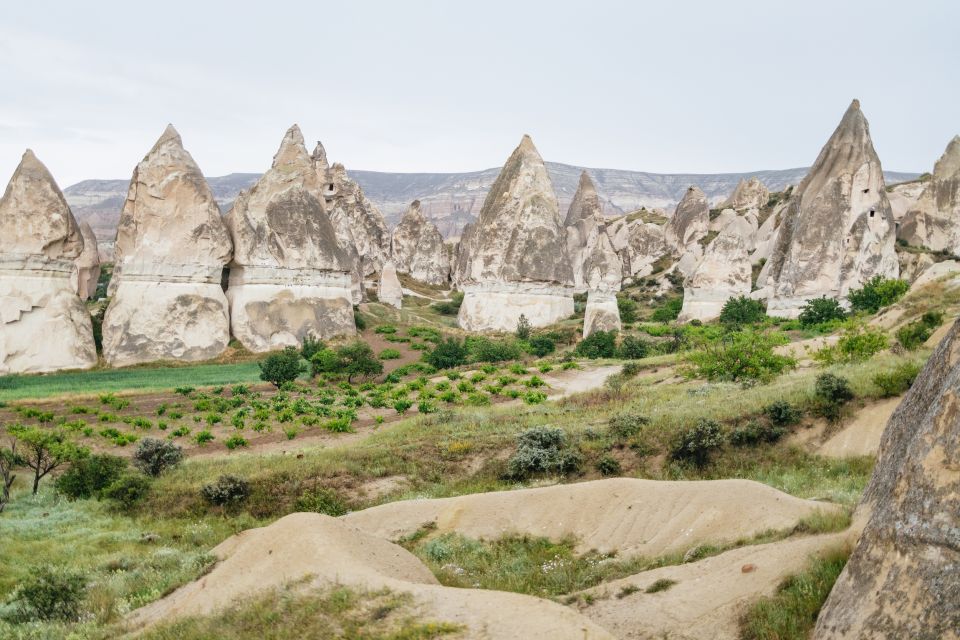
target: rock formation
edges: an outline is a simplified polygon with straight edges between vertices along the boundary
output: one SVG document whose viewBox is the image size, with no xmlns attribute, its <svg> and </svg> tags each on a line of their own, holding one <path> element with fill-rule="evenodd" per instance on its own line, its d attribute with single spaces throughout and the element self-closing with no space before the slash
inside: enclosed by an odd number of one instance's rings
<svg viewBox="0 0 960 640">
<path fill-rule="evenodd" d="M 457 278 L 464 295 L 458 319 L 461 327 L 468 330 L 494 330 L 513 331 L 522 313 L 534 327 L 547 325 L 573 314 L 572 284 L 573 275 L 559 213 L 559 206 L 541 157 L 528 136 L 524 137 L 504 166 L 486 199 L 477 222 L 462 237 L 456 269 Z"/>
<path fill-rule="evenodd" d="M 30 150 L 26 150 L 0 201 L 0 374 L 47 372 L 55 370 L 93 367 L 97 361 L 90 316 L 71 281 L 75 268 L 74 261 L 85 251 L 84 239 L 65 198 L 48 170 Z"/>
<path fill-rule="evenodd" d="M 695 320 L 707 321 L 719 317 L 723 305 L 729 298 L 750 294 L 752 271 L 749 254 L 749 239 L 754 232 L 747 218 L 736 216 L 706 248 L 703 256 L 693 272 L 684 284 L 683 306 L 678 318 L 681 322 Z"/>
<path fill-rule="evenodd" d="M 808 174 L 792 194 L 785 210 L 776 243 L 768 263 L 768 312 L 773 316 L 796 317 L 807 300 L 824 295 L 844 299 L 849 289 L 858 287 L 875 275 L 894 277 L 898 276 L 898 264 L 894 249 L 895 227 L 886 193 L 881 165 L 870 139 L 868 124 L 860 109 L 859 101 L 854 100 Z"/>
<path fill-rule="evenodd" d="M 960 473 L 960 352 L 960 324 L 955 323 L 932 355 L 889 421 L 882 437 L 877 463 L 854 518 L 864 526 L 860 540 L 821 610 L 813 637 L 817 640 L 848 638 L 898 639 L 903 638 L 960 638 Z"/>
<path fill-rule="evenodd" d="M 416 200 L 412 203 L 391 235 L 391 259 L 399 273 L 405 273 L 422 282 L 435 285 L 443 285 L 448 283 L 450 275 L 450 260 L 441 234 L 437 227 L 424 216 L 421 210 L 420 200 Z"/>
<path fill-rule="evenodd" d="M 183 147 L 180 135 L 169 125 L 155 145 L 134 170 L 121 216 L 115 247 L 116 259 L 114 277 L 120 276 L 103 324 L 103 354 L 111 365 L 122 366 L 163 359 L 195 361 L 218 357 L 226 347 L 229 339 L 229 321 L 227 301 L 221 286 L 222 270 L 231 258 L 232 243 L 212 193 L 195 161 Z"/>
<path fill-rule="evenodd" d="M 759 209 L 766 205 L 769 199 L 769 191 L 765 185 L 756 177 L 752 177 L 748 179 L 741 178 L 732 194 L 721 204 L 719 208 L 724 209 L 728 208 L 738 211 L 744 211 L 752 209 Z"/>
<path fill-rule="evenodd" d="M 599 330 L 603 331 L 620 330 L 622 325 L 617 302 L 616 294 L 610 290 L 599 289 L 601 290 L 589 290 L 584 315 L 583 337 L 587 337 L 594 332 Z"/>
<path fill-rule="evenodd" d="M 339 335 L 351 335 L 355 332 L 350 275 L 353 265 L 347 253 L 339 246 L 337 236 L 324 208 L 323 184 L 306 149 L 300 129 L 295 125 L 287 131 L 268 171 L 247 191 L 242 191 L 224 220 L 233 240 L 233 256 L 226 295 L 230 305 L 232 334 L 250 351 L 261 352 L 301 344 L 305 337 L 328 338 Z"/>
<path fill-rule="evenodd" d="M 673 215 L 668 222 L 665 229 L 665 239 L 668 245 L 676 251 L 682 253 L 687 249 L 693 246 L 709 232 L 709 204 L 705 195 L 698 187 L 690 186 L 677 206 Z"/>
<path fill-rule="evenodd" d="M 88 222 L 80 223 L 80 229 L 83 239 L 83 250 L 75 261 L 76 290 L 81 300 L 86 300 L 95 296 L 97 285 L 101 271 L 98 246 L 96 237 Z"/>
<path fill-rule="evenodd" d="M 398 278 L 396 269 L 392 262 L 387 261 L 383 266 L 381 270 L 378 292 L 378 298 L 380 302 L 394 307 L 398 309 L 402 308 L 402 299 L 403 295 L 402 286 Z"/>
<path fill-rule="evenodd" d="M 925 185 L 917 201 L 905 214 L 900 230 L 899 237 L 906 240 L 909 244 L 923 246 L 935 251 L 946 251 L 955 255 L 960 253 L 960 136 L 955 136 L 948 145 L 945 151 L 936 164 L 931 178 Z"/>
<path fill-rule="evenodd" d="M 602 289 L 609 291 L 616 291 L 620 289 L 623 277 L 623 267 L 622 262 L 610 239 L 607 229 L 607 222 L 602 216 L 596 189 L 585 171 L 581 176 L 579 186 L 566 217 L 567 247 L 573 270 L 574 286 L 577 291 L 588 291 Z"/>
<path fill-rule="evenodd" d="M 584 219 L 597 216 L 602 218 L 602 209 L 598 193 L 592 180 L 587 172 L 583 171 L 580 176 L 577 190 L 568 209 L 564 225 L 568 227 Z"/>
<path fill-rule="evenodd" d="M 671 252 L 665 240 L 664 226 L 637 220 L 629 228 L 629 250 L 626 254 L 630 263 L 625 262 L 625 275 L 629 275 L 635 278 L 649 275 L 653 270 L 653 264 Z"/>
<path fill-rule="evenodd" d="M 318 141 L 311 155 L 315 170 L 323 184 L 324 204 L 330 221 L 333 226 L 341 250 L 346 254 L 350 264 L 351 291 L 352 301 L 354 305 L 360 304 L 364 298 L 363 277 L 363 265 L 357 250 L 357 244 L 352 231 L 352 223 L 344 207 L 332 207 L 335 200 L 333 196 L 337 187 L 331 182 L 332 178 L 325 150 L 322 144 Z"/>
</svg>

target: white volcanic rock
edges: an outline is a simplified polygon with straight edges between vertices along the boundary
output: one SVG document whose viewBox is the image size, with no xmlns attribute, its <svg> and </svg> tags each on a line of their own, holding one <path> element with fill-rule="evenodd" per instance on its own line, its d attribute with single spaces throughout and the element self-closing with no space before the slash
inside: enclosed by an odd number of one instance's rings
<svg viewBox="0 0 960 640">
<path fill-rule="evenodd" d="M 412 203 L 391 235 L 391 259 L 398 272 L 407 274 L 419 281 L 435 285 L 444 285 L 450 280 L 450 260 L 441 234 L 437 227 L 423 215 L 419 199 Z"/>
<path fill-rule="evenodd" d="M 686 192 L 666 226 L 664 232 L 666 242 L 677 254 L 681 254 L 694 245 L 709 232 L 709 203 L 703 192 L 697 186 L 690 186 Z"/>
<path fill-rule="evenodd" d="M 398 309 L 402 308 L 402 299 L 403 295 L 402 286 L 397 275 L 397 271 L 392 262 L 387 261 L 382 267 L 380 277 L 378 291 L 378 298 L 380 302 L 394 307 Z"/>
<path fill-rule="evenodd" d="M 623 277 L 623 267 L 621 259 L 608 234 L 606 221 L 601 214 L 596 189 L 585 171 L 581 177 L 580 184 L 567 215 L 567 248 L 573 271 L 575 290 L 581 291 L 602 289 L 608 291 L 616 291 L 620 289 Z"/>
<path fill-rule="evenodd" d="M 232 334 L 250 351 L 261 352 L 301 344 L 305 337 L 325 338 L 355 334 L 350 273 L 354 265 L 345 251 L 339 246 L 337 235 L 324 209 L 322 181 L 306 148 L 299 128 L 295 124 L 286 133 L 270 169 L 247 191 L 242 191 L 224 220 L 233 241 L 233 251 L 227 295 L 230 305 Z"/>
<path fill-rule="evenodd" d="M 88 223 L 80 223 L 80 229 L 83 239 L 84 249 L 74 262 L 75 266 L 76 289 L 81 300 L 86 300 L 94 296 L 101 271 L 99 253 L 96 236 Z"/>
<path fill-rule="evenodd" d="M 0 201 L 0 374 L 29 373 L 92 367 L 97 361 L 90 316 L 76 291 L 72 278 L 75 268 L 74 262 L 84 251 L 84 238 L 65 199 L 50 173 L 31 151 L 26 150 Z"/>
<path fill-rule="evenodd" d="M 740 211 L 745 211 L 751 209 L 759 209 L 766 205 L 769 199 L 769 191 L 765 185 L 756 177 L 752 177 L 748 179 L 741 178 L 733 192 L 728 199 L 721 204 L 719 208 L 724 209 L 728 208 Z"/>
<path fill-rule="evenodd" d="M 899 237 L 905 239 L 909 244 L 923 246 L 935 251 L 946 251 L 956 255 L 960 252 L 960 136 L 955 136 L 948 145 L 945 151 L 936 164 L 931 179 L 925 183 L 923 190 L 915 204 L 905 215 L 900 228 Z"/>
<path fill-rule="evenodd" d="M 597 190 L 592 180 L 585 170 L 580 175 L 578 186 L 567 212 L 564 225 L 569 227 L 580 220 L 596 216 L 602 217 L 602 208 Z"/>
<path fill-rule="evenodd" d="M 589 290 L 585 310 L 583 336 L 584 338 L 597 331 L 621 330 L 622 325 L 617 302 L 616 294 L 608 290 Z"/>
<path fill-rule="evenodd" d="M 653 270 L 653 264 L 671 252 L 666 242 L 663 227 L 658 225 L 637 220 L 633 222 L 629 228 L 629 249 L 628 253 L 629 261 L 626 271 L 635 278 L 649 275 Z"/>
<path fill-rule="evenodd" d="M 223 352 L 229 341 L 229 320 L 227 300 L 221 287 L 222 270 L 231 258 L 232 243 L 212 193 L 195 161 L 183 147 L 180 135 L 170 125 L 135 169 L 121 216 L 115 248 L 115 293 L 105 316 L 103 327 L 103 355 L 114 367 L 165 359 L 195 361 L 215 358 Z"/>
<path fill-rule="evenodd" d="M 752 234 L 751 226 L 745 218 L 736 216 L 707 247 L 702 258 L 684 285 L 683 305 L 678 319 L 682 322 L 693 320 L 707 321 L 719 317 L 723 305 L 729 298 L 749 294 L 751 289 L 751 266 L 749 256 L 749 238 Z"/>
<path fill-rule="evenodd" d="M 724 208 L 714 219 L 710 221 L 709 228 L 710 232 L 719 232 L 725 228 L 731 222 L 738 217 L 737 211 L 731 208 Z"/>
<path fill-rule="evenodd" d="M 890 203 L 894 220 L 900 224 L 900 229 L 902 232 L 902 223 L 907 213 L 912 209 L 914 209 L 927 183 L 919 180 L 894 185 L 888 188 L 887 196 Z"/>
<path fill-rule="evenodd" d="M 566 244 L 566 236 L 560 220 L 559 206 L 541 157 L 528 136 L 524 137 L 504 166 L 486 199 L 477 222 L 468 229 L 462 238 L 456 269 L 457 278 L 464 295 L 458 320 L 461 327 L 468 330 L 514 330 L 521 314 L 525 315 L 533 326 L 543 326 L 557 321 L 573 313 L 572 285 L 573 275 Z"/>
<path fill-rule="evenodd" d="M 808 174 L 792 194 L 784 211 L 776 244 L 767 263 L 770 292 L 768 311 L 773 316 L 796 317 L 807 300 L 822 296 L 844 299 L 849 290 L 858 287 L 875 275 L 897 277 L 899 270 L 895 249 L 895 227 L 885 188 L 881 165 L 870 139 L 868 124 L 860 109 L 859 102 L 854 100 Z"/>
<path fill-rule="evenodd" d="M 351 296 L 354 305 L 360 304 L 364 298 L 362 264 L 353 233 L 351 220 L 347 213 L 347 209 L 343 207 L 333 207 L 336 186 L 330 181 L 332 177 L 329 173 L 329 166 L 325 150 L 322 144 L 318 141 L 311 155 L 315 170 L 322 183 L 325 208 L 336 235 L 339 247 L 345 253 L 350 264 Z"/>
</svg>

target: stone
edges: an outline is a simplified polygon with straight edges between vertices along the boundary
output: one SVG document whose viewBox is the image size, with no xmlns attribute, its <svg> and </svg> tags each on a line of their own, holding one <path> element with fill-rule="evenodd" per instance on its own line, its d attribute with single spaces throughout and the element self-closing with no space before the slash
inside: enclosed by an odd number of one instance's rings
<svg viewBox="0 0 960 640">
<path fill-rule="evenodd" d="M 587 171 L 582 171 L 579 180 L 577 189 L 568 209 L 564 224 L 568 227 L 581 220 L 597 216 L 602 218 L 602 208 L 597 190 Z"/>
<path fill-rule="evenodd" d="M 738 211 L 745 211 L 750 209 L 754 209 L 758 210 L 767 204 L 769 197 L 769 191 L 765 185 L 756 177 L 752 177 L 748 179 L 741 178 L 736 187 L 729 197 L 721 204 L 719 208 L 724 209 L 728 208 Z"/>
<path fill-rule="evenodd" d="M 230 336 L 228 306 L 221 284 L 223 269 L 231 258 L 232 242 L 212 193 L 198 166 L 183 146 L 180 135 L 169 125 L 154 146 L 134 170 L 121 215 L 115 246 L 115 290 L 103 323 L 103 355 L 112 366 L 124 366 L 159 360 L 201 361 L 217 357 L 226 349 Z"/>
<path fill-rule="evenodd" d="M 76 289 L 81 300 L 87 300 L 94 297 L 101 272 L 99 251 L 96 236 L 88 223 L 84 222 L 79 225 L 83 240 L 83 250 L 74 263 L 75 267 Z"/>
<path fill-rule="evenodd" d="M 854 514 L 854 524 L 863 529 L 858 542 L 821 611 L 812 637 L 816 640 L 831 640 L 845 638 L 899 639 L 906 638 L 960 638 L 960 572 L 960 464 L 960 323 L 954 323 L 890 418 L 883 433 L 872 477 Z"/>
<path fill-rule="evenodd" d="M 600 211 L 599 199 L 595 188 L 587 173 L 582 173 L 578 190 L 574 197 L 566 217 L 567 249 L 572 265 L 575 290 L 579 292 L 600 289 L 611 291 L 619 291 L 623 278 L 623 267 L 622 262 L 607 232 L 607 223 Z"/>
<path fill-rule="evenodd" d="M 666 225 L 664 232 L 665 242 L 676 252 L 681 254 L 692 247 L 698 247 L 697 243 L 708 233 L 710 221 L 709 216 L 710 209 L 708 201 L 702 190 L 695 186 L 691 186 L 687 190 Z"/>
<path fill-rule="evenodd" d="M 286 133 L 268 171 L 248 190 L 240 192 L 224 221 L 233 241 L 233 256 L 226 295 L 229 302 L 232 335 L 249 351 L 260 352 L 300 345 L 307 336 L 323 339 L 355 333 L 350 273 L 355 265 L 341 246 L 324 207 L 323 183 L 305 146 L 300 129 L 295 124 Z"/>
<path fill-rule="evenodd" d="M 677 320 L 684 322 L 692 320 L 708 321 L 718 318 L 726 301 L 731 298 L 750 294 L 752 271 L 749 254 L 749 238 L 753 232 L 749 223 L 744 217 L 736 216 L 706 248 L 703 256 L 693 272 L 684 284 L 683 306 Z"/>
<path fill-rule="evenodd" d="M 573 313 L 573 274 L 566 243 L 566 235 L 560 219 L 558 202 L 542 159 L 529 137 L 525 136 L 508 159 L 486 198 L 477 221 L 466 230 L 462 238 L 455 270 L 458 284 L 465 296 L 457 319 L 461 328 L 472 331 L 494 330 L 513 331 L 522 313 L 534 327 L 551 324 Z"/>
<path fill-rule="evenodd" d="M 807 300 L 822 296 L 844 300 L 849 290 L 860 287 L 873 276 L 898 277 L 899 269 L 895 248 L 895 226 L 886 193 L 882 168 L 870 138 L 869 127 L 858 101 L 854 100 L 807 175 L 790 197 L 782 217 L 781 227 L 767 265 L 769 285 L 768 314 L 791 318 L 797 317 Z"/>
<path fill-rule="evenodd" d="M 27 149 L 0 199 L 0 374 L 38 373 L 66 369 L 86 369 L 97 364 L 97 355 L 93 337 L 91 317 L 77 293 L 74 282 L 75 262 L 86 248 L 82 233 L 61 191 L 47 168 Z"/>
<path fill-rule="evenodd" d="M 585 310 L 583 335 L 584 339 L 596 331 L 619 331 L 622 327 L 617 301 L 616 294 L 608 290 L 589 290 Z"/>
<path fill-rule="evenodd" d="M 945 251 L 954 255 L 960 254 L 960 136 L 955 136 L 948 145 L 945 151 L 935 165 L 932 177 L 926 183 L 918 199 L 905 215 L 900 230 L 899 236 L 910 244 L 925 247 L 934 251 Z"/>
<path fill-rule="evenodd" d="M 727 226 L 730 222 L 738 217 L 738 212 L 731 208 L 725 208 L 714 218 L 710 222 L 709 227 L 709 231 L 718 233 Z"/>
<path fill-rule="evenodd" d="M 403 295 L 402 286 L 399 280 L 396 269 L 392 262 L 388 261 L 383 266 L 381 271 L 378 292 L 378 298 L 380 302 L 394 307 L 398 309 L 402 308 L 402 301 Z"/>
<path fill-rule="evenodd" d="M 632 223 L 629 228 L 629 249 L 628 253 L 629 263 L 625 270 L 634 278 L 646 276 L 653 272 L 654 264 L 665 257 L 669 257 L 670 251 L 665 239 L 664 228 L 658 225 L 637 220 Z"/>
<path fill-rule="evenodd" d="M 391 259 L 399 273 L 404 273 L 419 281 L 433 285 L 446 285 L 450 278 L 450 260 L 441 234 L 437 227 L 422 214 L 420 200 L 415 200 L 410 206 L 393 232 L 391 238 Z"/>
<path fill-rule="evenodd" d="M 328 216 L 336 234 L 339 246 L 347 255 L 351 265 L 350 273 L 352 302 L 355 306 L 359 304 L 364 300 L 363 277 L 363 267 L 352 230 L 352 223 L 345 207 L 330 207 L 335 199 L 331 196 L 336 187 L 332 182 L 326 152 L 322 144 L 318 141 L 311 155 L 315 170 L 323 183 L 324 201 Z"/>
</svg>

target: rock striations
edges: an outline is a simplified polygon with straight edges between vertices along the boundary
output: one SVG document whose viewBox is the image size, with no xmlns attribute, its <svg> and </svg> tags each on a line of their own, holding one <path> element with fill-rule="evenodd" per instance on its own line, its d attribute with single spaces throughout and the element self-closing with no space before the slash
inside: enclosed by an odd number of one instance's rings
<svg viewBox="0 0 960 640">
<path fill-rule="evenodd" d="M 398 309 L 402 308 L 402 303 L 403 293 L 402 286 L 397 275 L 397 271 L 392 262 L 388 261 L 382 266 L 378 288 L 378 298 L 380 302 L 394 307 Z"/>
<path fill-rule="evenodd" d="M 813 637 L 817 640 L 852 638 L 899 639 L 904 638 L 955 639 L 960 637 L 960 472 L 960 342 L 960 323 L 955 323 L 932 355 L 887 424 L 880 445 L 878 460 L 854 519 L 865 524 L 859 542 L 821 610 Z"/>
<path fill-rule="evenodd" d="M 50 173 L 31 151 L 26 150 L 0 201 L 0 374 L 31 373 L 95 366 L 97 359 L 90 317 L 71 280 L 76 268 L 74 262 L 85 250 L 84 239 L 65 198 Z"/>
<path fill-rule="evenodd" d="M 105 316 L 103 327 L 103 349 L 106 360 L 115 367 L 165 359 L 192 361 L 214 358 L 223 352 L 229 340 L 229 321 L 227 300 L 221 287 L 222 270 L 231 258 L 232 243 L 212 193 L 195 161 L 183 147 L 180 135 L 169 125 L 155 145 L 134 170 L 120 220 L 116 243 L 115 293 Z"/>
<path fill-rule="evenodd" d="M 478 219 L 465 233 L 461 241 L 455 272 L 456 281 L 465 294 L 458 318 L 461 327 L 467 330 L 514 330 L 521 315 L 525 315 L 533 326 L 548 325 L 573 313 L 573 275 L 567 251 L 565 234 L 559 214 L 559 205 L 542 159 L 530 138 L 525 135 L 504 166 L 487 196 Z"/>
<path fill-rule="evenodd" d="M 941 158 L 937 161 L 931 178 L 924 187 L 916 203 L 907 211 L 902 222 L 899 237 L 914 245 L 924 246 L 934 251 L 945 251 L 955 255 L 960 253 L 960 136 L 955 136 L 950 142 Z"/>
<path fill-rule="evenodd" d="M 875 275 L 897 277 L 899 270 L 895 249 L 895 227 L 886 193 L 881 165 L 871 141 L 868 123 L 860 109 L 859 101 L 854 100 L 808 174 L 793 193 L 784 212 L 780 229 L 768 263 L 767 287 L 768 311 L 773 316 L 796 317 L 807 300 L 824 295 L 842 299 L 851 288 L 856 288 Z"/>
<path fill-rule="evenodd" d="M 684 277 L 689 277 L 692 273 L 703 254 L 703 249 L 700 242 L 709 233 L 710 219 L 710 207 L 705 195 L 698 187 L 690 186 L 664 228 L 664 239 L 667 246 L 678 260 L 675 267 Z"/>
<path fill-rule="evenodd" d="M 84 222 L 79 225 L 83 239 L 84 247 L 82 252 L 75 260 L 75 267 L 76 289 L 79 296 L 82 300 L 90 299 L 95 295 L 98 281 L 101 273 L 99 251 L 96 236 L 88 223 Z"/>
<path fill-rule="evenodd" d="M 577 223 L 578 221 L 596 216 L 602 218 L 602 209 L 598 193 L 593 181 L 586 171 L 582 171 L 579 180 L 577 190 L 568 209 L 564 224 L 568 227 Z"/>
<path fill-rule="evenodd" d="M 751 290 L 750 240 L 755 230 L 745 217 L 735 216 L 707 247 L 702 258 L 684 284 L 683 305 L 678 319 L 682 322 L 693 320 L 709 321 L 719 316 L 724 304 L 729 298 L 749 294 Z"/>
<path fill-rule="evenodd" d="M 769 197 L 769 191 L 765 185 L 756 177 L 752 177 L 748 179 L 741 178 L 735 189 L 728 199 L 721 204 L 719 208 L 724 209 L 733 209 L 737 211 L 746 211 L 752 209 L 759 209 L 768 203 Z"/>
<path fill-rule="evenodd" d="M 339 245 L 337 236 L 324 208 L 323 183 L 306 148 L 299 128 L 295 124 L 286 133 L 268 171 L 247 191 L 242 191 L 225 219 L 234 247 L 227 292 L 230 305 L 232 334 L 250 351 L 260 352 L 301 344 L 305 337 L 328 338 L 339 335 L 352 335 L 355 331 L 352 306 L 351 271 L 354 265 L 349 256 Z"/>
<path fill-rule="evenodd" d="M 415 200 L 410 206 L 393 232 L 391 238 L 391 258 L 397 271 L 409 275 L 419 281 L 434 285 L 444 285 L 449 282 L 450 272 L 450 260 L 441 234 L 437 227 L 422 214 L 420 200 Z"/>
</svg>

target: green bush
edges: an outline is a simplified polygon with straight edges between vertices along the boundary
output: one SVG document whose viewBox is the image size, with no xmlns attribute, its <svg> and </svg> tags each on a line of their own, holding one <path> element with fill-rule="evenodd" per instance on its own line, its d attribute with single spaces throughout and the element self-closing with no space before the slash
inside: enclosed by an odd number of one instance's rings
<svg viewBox="0 0 960 640">
<path fill-rule="evenodd" d="M 142 500 L 149 492 L 151 484 L 149 479 L 141 474 L 129 473 L 123 475 L 116 480 L 103 490 L 102 495 L 105 499 L 111 500 L 128 510 L 132 508 Z"/>
<path fill-rule="evenodd" d="M 504 340 L 493 339 L 482 336 L 470 336 L 464 341 L 470 354 L 471 360 L 475 362 L 501 362 L 518 359 L 522 356 L 519 343 L 514 340 Z"/>
<path fill-rule="evenodd" d="M 379 334 L 394 334 L 397 332 L 397 328 L 394 325 L 387 324 L 381 325 L 376 327 L 374 331 Z"/>
<path fill-rule="evenodd" d="M 311 512 L 320 513 L 334 517 L 338 517 L 348 513 L 349 508 L 345 501 L 335 492 L 329 489 L 323 488 L 318 488 L 307 492 L 300 496 L 296 502 L 295 507 L 296 511 L 301 512 Z"/>
<path fill-rule="evenodd" d="M 730 432 L 730 441 L 732 445 L 740 447 L 747 446 L 755 446 L 761 443 L 772 443 L 777 441 L 788 432 L 785 427 L 758 421 L 751 421 L 743 425 L 736 427 Z"/>
<path fill-rule="evenodd" d="M 901 327 L 896 333 L 896 337 L 901 346 L 908 350 L 915 350 L 924 344 L 938 327 L 942 324 L 943 318 L 943 313 L 935 311 L 928 311 L 918 320 Z"/>
<path fill-rule="evenodd" d="M 203 485 L 201 489 L 201 496 L 209 503 L 216 506 L 229 507 L 238 505 L 245 501 L 250 495 L 250 485 L 244 480 L 234 475 L 221 475 L 216 482 Z"/>
<path fill-rule="evenodd" d="M 354 376 L 369 377 L 383 372 L 383 365 L 375 356 L 373 351 L 367 343 L 358 340 L 351 343 L 338 347 L 335 351 L 329 348 L 317 352 L 313 357 L 311 362 L 313 375 L 328 374 L 347 375 L 349 383 Z"/>
<path fill-rule="evenodd" d="M 366 328 L 366 321 L 363 316 L 358 307 L 354 305 L 354 317 L 355 327 L 358 331 L 363 332 Z"/>
<path fill-rule="evenodd" d="M 87 577 L 82 573 L 63 567 L 41 565 L 30 569 L 11 595 L 10 601 L 14 608 L 13 622 L 24 623 L 34 621 L 56 621 L 73 622 L 80 618 L 82 604 L 87 592 Z"/>
<path fill-rule="evenodd" d="M 733 332 L 714 342 L 703 342 L 700 349 L 688 353 L 685 358 L 689 366 L 686 370 L 687 374 L 714 380 L 739 381 L 767 381 L 786 370 L 794 367 L 797 363 L 793 358 L 774 353 L 774 347 L 784 342 L 779 336 L 747 330 L 737 332 Z"/>
<path fill-rule="evenodd" d="M 818 298 L 814 298 L 807 301 L 802 308 L 798 319 L 801 327 L 808 328 L 844 319 L 846 315 L 839 302 L 835 299 L 824 296 Z"/>
<path fill-rule="evenodd" d="M 84 499 L 100 496 L 101 492 L 114 482 L 123 474 L 127 467 L 126 459 L 106 454 L 97 454 L 76 461 L 62 474 L 56 479 L 55 484 L 56 490 L 70 499 Z"/>
<path fill-rule="evenodd" d="M 523 480 L 539 474 L 568 474 L 578 471 L 583 461 L 578 452 L 571 447 L 562 429 L 546 426 L 528 428 L 517 436 L 517 450 L 508 461 L 508 473 L 512 479 Z"/>
<path fill-rule="evenodd" d="M 858 325 L 845 330 L 835 345 L 822 348 L 813 355 L 815 359 L 824 364 L 848 363 L 865 361 L 888 346 L 888 338 L 881 330 L 868 326 Z"/>
<path fill-rule="evenodd" d="M 430 308 L 442 315 L 457 315 L 463 300 L 464 294 L 461 292 L 454 292 L 450 301 L 444 301 L 432 304 Z"/>
<path fill-rule="evenodd" d="M 626 440 L 640 433 L 644 426 L 650 423 L 649 418 L 640 414 L 632 412 L 628 412 L 614 415 L 608 422 L 608 429 L 611 435 L 618 441 Z"/>
<path fill-rule="evenodd" d="M 326 345 L 324 342 L 310 335 L 304 337 L 301 346 L 300 353 L 303 359 L 309 362 L 314 354 L 324 349 Z M 234 387 L 234 394 L 236 394 L 236 387 Z"/>
<path fill-rule="evenodd" d="M 382 350 L 378 357 L 382 360 L 387 360 L 398 359 L 402 356 L 398 349 L 387 348 L 387 349 Z"/>
<path fill-rule="evenodd" d="M 653 345 L 649 342 L 639 337 L 632 335 L 626 335 L 623 339 L 616 351 L 616 356 L 623 359 L 641 359 L 646 357 L 652 353 L 653 349 Z"/>
<path fill-rule="evenodd" d="M 224 442 L 225 446 L 230 450 L 234 450 L 234 449 L 248 446 L 248 442 L 245 438 L 238 434 L 234 434 L 227 438 Z"/>
<path fill-rule="evenodd" d="M 526 341 L 530 338 L 532 329 L 530 322 L 524 314 L 521 314 L 518 320 L 515 334 L 518 340 Z"/>
<path fill-rule="evenodd" d="M 637 311 L 638 303 L 625 294 L 621 293 L 617 295 L 617 304 L 621 322 L 625 324 L 632 324 L 638 320 Z"/>
<path fill-rule="evenodd" d="M 673 321 L 678 317 L 682 307 L 683 299 L 682 298 L 672 298 L 668 300 L 655 310 L 651 316 L 651 321 L 666 323 Z"/>
<path fill-rule="evenodd" d="M 574 350 L 575 355 L 592 359 L 601 358 L 613 358 L 616 354 L 616 343 L 617 331 L 595 331 L 578 343 Z"/>
<path fill-rule="evenodd" d="M 766 406 L 763 411 L 773 425 L 779 427 L 787 427 L 797 423 L 801 417 L 801 412 L 786 401 L 782 400 L 778 400 Z"/>
<path fill-rule="evenodd" d="M 719 322 L 728 327 L 737 328 L 762 322 L 766 315 L 765 305 L 760 301 L 742 295 L 727 300 L 723 306 L 719 318 Z"/>
<path fill-rule="evenodd" d="M 677 433 L 671 446 L 671 456 L 674 460 L 689 461 L 699 468 L 706 466 L 712 453 L 722 447 L 724 440 L 724 436 L 719 423 L 711 419 L 701 418 L 695 425 L 681 430 Z"/>
<path fill-rule="evenodd" d="M 597 461 L 596 468 L 603 476 L 615 476 L 621 474 L 621 465 L 616 459 L 609 455 L 604 455 Z"/>
<path fill-rule="evenodd" d="M 909 290 L 909 285 L 905 280 L 888 278 L 878 275 L 870 279 L 862 288 L 849 291 L 847 297 L 854 312 L 860 312 L 877 313 L 881 308 L 891 305 L 901 298 Z"/>
<path fill-rule="evenodd" d="M 457 367 L 466 363 L 469 355 L 466 347 L 462 341 L 456 338 L 451 337 L 440 342 L 429 352 L 424 354 L 423 359 L 433 366 L 438 369 L 445 369 Z"/>
<path fill-rule="evenodd" d="M 889 397 L 898 396 L 906 392 L 912 385 L 921 370 L 919 365 L 912 362 L 904 362 L 890 371 L 877 373 L 871 381 L 880 389 L 882 397 Z"/>
<path fill-rule="evenodd" d="M 547 335 L 540 335 L 536 336 L 532 336 L 528 341 L 529 350 L 532 355 L 539 357 L 544 357 L 554 352 L 556 348 L 556 344 L 554 339 Z"/>
<path fill-rule="evenodd" d="M 282 351 L 271 354 L 264 360 L 259 363 L 260 372 L 260 379 L 271 383 L 278 388 L 284 383 L 294 381 L 303 370 L 301 362 L 300 352 L 295 347 L 287 347 Z"/>
<path fill-rule="evenodd" d="M 832 422 L 839 419 L 842 407 L 855 396 L 846 378 L 829 373 L 824 373 L 817 377 L 815 383 L 815 397 L 819 413 Z"/>
</svg>

